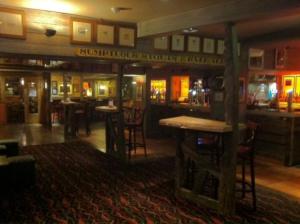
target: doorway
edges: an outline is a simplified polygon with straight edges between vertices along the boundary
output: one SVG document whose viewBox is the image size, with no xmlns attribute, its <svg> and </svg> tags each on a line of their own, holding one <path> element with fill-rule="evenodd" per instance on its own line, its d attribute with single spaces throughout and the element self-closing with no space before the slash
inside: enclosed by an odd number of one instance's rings
<svg viewBox="0 0 300 224">
<path fill-rule="evenodd" d="M 43 80 L 41 76 L 25 76 L 23 85 L 24 87 L 24 92 L 23 97 L 25 117 L 25 123 L 40 123 L 41 121 L 41 98 L 43 86 Z"/>
</svg>

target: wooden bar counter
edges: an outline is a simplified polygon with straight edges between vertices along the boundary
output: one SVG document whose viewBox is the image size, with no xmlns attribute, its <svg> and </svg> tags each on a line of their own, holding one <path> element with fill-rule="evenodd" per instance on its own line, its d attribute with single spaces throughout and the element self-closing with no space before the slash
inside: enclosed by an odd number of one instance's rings
<svg viewBox="0 0 300 224">
<path fill-rule="evenodd" d="M 295 165 L 300 163 L 300 138 L 299 140 L 300 132 L 300 112 L 270 111 L 272 110 L 247 110 L 247 119 L 259 123 L 260 125 L 259 131 L 257 136 L 256 147 L 256 153 L 260 155 L 267 156 L 282 161 L 286 166 L 290 166 Z"/>
<path fill-rule="evenodd" d="M 223 121 L 219 121 L 187 116 L 179 116 L 176 117 L 161 119 L 159 123 L 164 126 L 175 128 L 176 132 L 177 145 L 176 156 L 176 196 L 183 197 L 196 203 L 202 206 L 216 209 L 222 213 L 231 209 L 226 202 L 235 200 L 235 198 L 231 196 L 235 189 L 235 185 L 224 185 L 223 183 L 228 181 L 227 171 L 231 167 L 227 165 L 234 162 L 231 159 L 228 155 L 230 150 L 228 150 L 232 137 L 232 127 Z M 208 151 L 195 147 L 198 141 L 199 134 L 210 134 L 218 139 L 216 144 L 212 144 L 210 149 Z M 211 156 L 215 151 L 217 149 L 220 160 L 212 161 Z M 239 129 L 244 129 L 245 125 L 241 124 Z M 234 178 L 235 174 L 232 175 Z"/>
</svg>

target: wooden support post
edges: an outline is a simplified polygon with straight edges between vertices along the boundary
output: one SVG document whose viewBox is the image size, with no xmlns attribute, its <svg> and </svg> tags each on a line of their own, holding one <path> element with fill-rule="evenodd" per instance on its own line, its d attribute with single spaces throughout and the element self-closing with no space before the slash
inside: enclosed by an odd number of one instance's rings
<svg viewBox="0 0 300 224">
<path fill-rule="evenodd" d="M 120 157 L 124 160 L 127 159 L 126 154 L 125 140 L 124 129 L 124 123 L 123 104 L 123 100 L 122 91 L 123 81 L 124 69 L 124 65 L 120 64 L 118 66 L 118 70 L 117 89 L 117 106 L 119 111 L 118 116 L 118 122 L 117 126 L 118 130 L 117 144 L 116 142 L 118 152 Z"/>
<path fill-rule="evenodd" d="M 44 93 L 45 111 L 45 115 L 44 122 L 45 126 L 50 128 L 52 127 L 51 112 L 52 108 L 51 107 L 51 73 L 47 72 L 45 72 L 44 75 Z"/>
<path fill-rule="evenodd" d="M 235 213 L 235 193 L 236 171 L 236 156 L 237 148 L 239 137 L 239 130 L 238 126 L 239 116 L 239 71 L 238 64 L 239 64 L 237 52 L 237 42 L 238 44 L 236 29 L 234 23 L 226 23 L 225 48 L 225 73 L 224 77 L 225 91 L 225 119 L 226 123 L 232 125 L 233 132 L 224 136 L 225 144 L 225 148 L 221 163 L 221 173 L 219 193 L 220 201 L 220 208 L 221 212 L 227 215 L 231 215 Z"/>
<path fill-rule="evenodd" d="M 68 97 L 67 84 L 67 78 L 68 80 L 67 74 L 64 73 L 63 76 L 63 101 L 66 101 Z"/>
</svg>

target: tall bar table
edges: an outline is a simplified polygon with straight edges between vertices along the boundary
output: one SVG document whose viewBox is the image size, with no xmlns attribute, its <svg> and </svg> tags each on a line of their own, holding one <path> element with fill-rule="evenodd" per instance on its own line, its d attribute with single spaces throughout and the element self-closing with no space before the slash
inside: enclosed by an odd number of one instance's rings
<svg viewBox="0 0 300 224">
<path fill-rule="evenodd" d="M 74 117 L 75 119 L 74 112 L 74 107 L 79 103 L 72 101 L 62 101 L 61 104 L 63 104 L 64 110 L 64 136 L 67 137 L 76 137 L 75 126 L 75 122 Z"/>
<path fill-rule="evenodd" d="M 123 160 L 126 160 L 125 146 L 124 135 L 124 130 L 120 130 L 120 127 L 118 126 L 119 118 L 119 111 L 117 107 L 115 106 L 99 106 L 95 108 L 96 111 L 101 112 L 105 114 L 105 129 L 106 149 L 106 153 L 110 154 L 119 158 Z"/>
<path fill-rule="evenodd" d="M 177 145 L 176 156 L 176 175 L 175 179 L 176 183 L 176 196 L 183 197 L 200 205 L 219 210 L 222 214 L 222 209 L 227 205 L 221 204 L 228 199 L 230 190 L 234 191 L 234 189 L 223 189 L 219 186 L 224 186 L 221 181 L 226 181 L 226 178 L 224 174 L 229 161 L 225 161 L 228 157 L 226 156 L 228 144 L 226 143 L 230 140 L 232 133 L 232 127 L 221 121 L 184 116 L 162 119 L 159 121 L 160 125 L 175 128 L 176 132 Z M 219 147 L 221 152 L 220 157 L 221 161 L 219 165 L 213 164 L 200 154 L 199 149 L 191 147 L 194 143 L 188 142 L 190 140 L 187 136 L 191 135 L 196 137 L 190 138 L 197 141 L 197 136 L 201 133 L 217 135 L 221 139 Z M 207 175 L 210 175 L 215 181 L 217 192 L 216 198 L 204 194 L 201 189 L 204 189 L 203 185 L 205 184 Z M 186 181 L 191 178 L 193 183 L 188 186 Z M 240 124 L 240 129 L 245 129 L 245 125 Z"/>
</svg>

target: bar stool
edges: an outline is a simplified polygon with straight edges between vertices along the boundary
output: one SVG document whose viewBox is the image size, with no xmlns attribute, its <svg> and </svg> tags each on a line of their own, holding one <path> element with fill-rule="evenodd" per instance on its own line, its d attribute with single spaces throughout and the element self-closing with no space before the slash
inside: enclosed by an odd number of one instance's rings
<svg viewBox="0 0 300 224">
<path fill-rule="evenodd" d="M 75 133 L 78 134 L 79 130 L 80 122 L 83 121 L 85 125 L 86 135 L 90 135 L 91 134 L 90 125 L 89 126 L 90 120 L 90 106 L 88 102 L 86 102 L 76 105 L 76 107 L 74 111 L 75 121 Z"/>
<path fill-rule="evenodd" d="M 245 140 L 239 145 L 237 155 L 238 162 L 241 162 L 242 174 L 242 179 L 241 181 L 242 189 L 238 190 L 242 192 L 242 197 L 243 199 L 248 192 L 252 194 L 252 204 L 254 212 L 256 209 L 256 198 L 255 179 L 254 158 L 255 151 L 254 149 L 256 136 L 257 134 L 258 124 L 254 122 L 249 121 L 248 123 L 247 121 L 247 127 L 246 131 Z M 246 164 L 248 163 L 250 170 L 250 183 L 247 183 L 245 178 L 246 172 Z"/>
<path fill-rule="evenodd" d="M 147 109 L 134 109 L 134 112 L 133 119 L 128 121 L 128 120 L 125 119 L 125 129 L 127 129 L 129 134 L 128 146 L 129 150 L 128 155 L 129 159 L 131 156 L 131 150 L 134 149 L 135 153 L 138 146 L 144 148 L 144 153 L 146 158 L 147 156 L 146 143 L 145 139 L 144 130 L 144 121 L 146 110 Z M 141 142 L 137 142 L 136 136 L 137 134 L 138 131 L 141 135 Z"/>
</svg>

